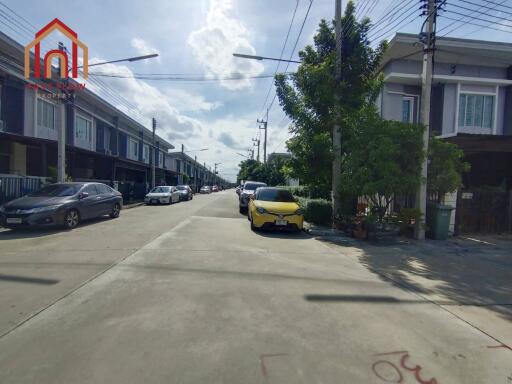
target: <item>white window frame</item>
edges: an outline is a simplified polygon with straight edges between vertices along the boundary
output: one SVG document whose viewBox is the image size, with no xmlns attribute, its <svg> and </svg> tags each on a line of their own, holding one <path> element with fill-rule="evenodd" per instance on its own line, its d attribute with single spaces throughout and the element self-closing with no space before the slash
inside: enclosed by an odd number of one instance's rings
<svg viewBox="0 0 512 384">
<path fill-rule="evenodd" d="M 158 166 L 161 168 L 163 168 L 164 164 L 164 153 L 161 151 L 159 151 L 158 154 Z"/>
<path fill-rule="evenodd" d="M 139 141 L 135 139 L 132 137 L 128 137 L 128 151 L 129 155 L 128 157 L 133 160 L 138 160 L 139 158 Z M 132 152 L 132 148 L 131 144 L 134 143 L 135 145 L 136 153 L 135 156 Z"/>
<path fill-rule="evenodd" d="M 409 107 L 409 113 L 410 119 L 405 123 L 414 123 L 414 115 L 415 107 L 414 109 L 415 102 L 415 98 L 412 96 L 403 96 L 402 99 L 402 110 L 401 108 L 402 120 L 403 118 L 403 109 L 404 101 L 408 101 L 410 102 Z M 403 120 L 400 121 L 404 122 Z"/>
<path fill-rule="evenodd" d="M 457 99 L 457 122 L 456 120 L 457 132 L 461 127 L 464 129 L 469 129 L 473 128 L 478 129 L 491 129 L 494 135 L 496 131 L 497 98 L 498 100 L 497 93 L 488 92 L 466 91 L 459 91 Z M 466 120 L 467 106 L 467 96 L 484 96 L 483 100 L 482 105 L 485 106 L 485 96 L 492 97 L 493 103 L 491 109 L 491 122 L 489 127 L 483 126 L 484 119 L 483 110 L 481 120 L 482 125 L 465 125 Z M 461 126 L 460 122 L 460 109 L 461 107 L 460 102 L 461 96 L 466 96 L 465 101 L 463 123 Z"/>
<path fill-rule="evenodd" d="M 77 139 L 83 140 L 89 143 L 93 142 L 93 120 L 81 114 L 77 113 L 75 117 L 75 130 L 74 135 L 76 140 Z M 87 126 L 86 124 L 87 131 L 89 137 L 84 139 L 78 136 L 78 119 L 79 119 L 85 120 L 88 124 Z"/>
<path fill-rule="evenodd" d="M 56 130 L 56 120 L 57 106 L 53 103 L 49 101 L 48 101 L 41 97 L 37 97 L 36 104 L 36 125 L 39 127 L 50 129 L 52 130 Z M 41 103 L 42 107 L 43 108 L 45 104 L 53 109 L 53 122 L 52 127 L 44 125 L 44 115 L 43 109 L 41 109 L 41 113 L 43 113 L 41 117 L 42 124 L 39 123 L 39 103 Z"/>
<path fill-rule="evenodd" d="M 150 148 L 149 144 L 143 143 L 143 162 L 149 164 L 150 162 Z"/>
</svg>

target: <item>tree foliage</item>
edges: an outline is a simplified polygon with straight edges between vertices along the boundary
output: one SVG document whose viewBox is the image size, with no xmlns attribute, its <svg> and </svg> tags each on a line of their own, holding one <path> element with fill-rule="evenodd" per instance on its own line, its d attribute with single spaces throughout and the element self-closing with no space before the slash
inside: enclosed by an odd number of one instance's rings
<svg viewBox="0 0 512 384">
<path fill-rule="evenodd" d="M 264 182 L 270 186 L 284 185 L 286 182 L 287 161 L 281 157 L 277 156 L 265 164 L 252 159 L 244 160 L 239 164 L 240 170 L 238 174 L 238 181 L 247 180 Z"/>
<path fill-rule="evenodd" d="M 421 181 L 421 164 L 424 158 L 422 138 L 424 127 L 420 125 L 384 120 L 371 109 L 366 109 L 352 117 L 359 121 L 355 133 L 350 140 L 350 150 L 346 155 L 343 162 L 342 183 L 343 188 L 349 195 L 366 196 L 373 204 L 381 215 L 386 211 L 394 195 L 414 193 Z"/>
<path fill-rule="evenodd" d="M 462 186 L 462 173 L 470 171 L 470 164 L 464 161 L 464 155 L 463 151 L 459 149 L 457 145 L 435 138 L 431 138 L 429 146 L 429 163 L 427 181 L 427 187 L 430 194 L 440 203 L 443 201 L 445 194 L 453 192 Z"/>
<path fill-rule="evenodd" d="M 314 46 L 307 45 L 299 54 L 302 62 L 295 74 L 290 75 L 280 74 L 275 79 L 276 91 L 281 105 L 292 122 L 290 129 L 292 137 L 287 143 L 287 147 L 294 156 L 290 164 L 293 176 L 308 184 L 316 184 L 328 190 L 331 184 L 332 154 L 332 129 L 336 116 L 336 108 L 340 109 L 342 137 L 342 150 L 345 154 L 348 149 L 348 141 L 352 134 L 354 122 L 349 116 L 372 102 L 380 85 L 380 80 L 375 75 L 386 45 L 382 43 L 376 50 L 372 49 L 367 36 L 371 21 L 366 18 L 360 22 L 356 20 L 354 3 L 348 2 L 342 22 L 342 29 L 345 33 L 342 39 L 341 81 L 335 81 L 335 36 L 333 23 L 322 20 L 314 39 Z"/>
</svg>

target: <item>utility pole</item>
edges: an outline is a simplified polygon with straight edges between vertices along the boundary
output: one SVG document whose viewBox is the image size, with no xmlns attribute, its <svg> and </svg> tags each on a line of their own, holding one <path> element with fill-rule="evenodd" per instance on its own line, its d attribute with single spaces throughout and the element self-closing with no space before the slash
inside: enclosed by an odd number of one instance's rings
<svg viewBox="0 0 512 384">
<path fill-rule="evenodd" d="M 194 160 L 194 189 L 196 193 L 197 191 L 197 180 L 198 176 L 197 167 L 197 155 L 195 155 Z"/>
<path fill-rule="evenodd" d="M 57 182 L 65 182 L 66 174 L 65 175 L 66 163 L 66 124 L 65 113 L 64 109 L 62 109 L 60 118 L 61 122 L 58 132 L 58 139 L 57 162 Z M 66 50 L 62 42 L 58 42 L 58 50 L 62 51 Z M 61 73 L 60 66 L 62 65 L 59 59 L 59 73 Z M 66 97 L 66 105 L 69 101 L 69 97 Z M 64 79 L 65 83 L 69 83 L 68 79 Z M 70 96 L 67 90 L 65 92 L 67 96 Z"/>
<path fill-rule="evenodd" d="M 214 163 L 214 171 L 215 183 L 217 186 L 218 182 L 217 169 L 217 165 L 219 165 L 222 163 Z"/>
<path fill-rule="evenodd" d="M 181 147 L 181 154 L 182 164 L 180 168 L 181 178 L 181 184 L 184 184 L 184 180 L 183 175 L 185 172 L 185 161 L 184 148 L 184 144 L 182 144 Z"/>
<path fill-rule="evenodd" d="M 259 129 L 263 129 L 264 129 L 264 137 L 263 156 L 263 163 L 266 163 L 266 157 L 267 137 L 267 133 L 268 113 L 269 111 L 267 107 L 266 115 L 266 119 L 265 120 L 261 119 L 262 120 L 257 119 L 257 123 L 262 124 L 263 126 L 263 128 L 260 125 Z M 254 157 L 254 150 L 253 152 L 253 159 Z"/>
<path fill-rule="evenodd" d="M 255 143 L 253 143 L 253 146 L 257 146 L 257 160 L 259 163 L 260 159 L 260 139 L 258 138 L 255 139 L 253 139 L 251 140 Z"/>
<path fill-rule="evenodd" d="M 431 93 L 433 62 L 433 47 L 435 38 L 434 33 L 434 21 L 436 17 L 437 10 L 436 5 L 436 0 L 426 0 L 428 3 L 427 10 L 426 29 L 424 41 L 423 69 L 422 72 L 422 86 L 420 118 L 420 122 L 425 128 L 423 135 L 423 149 L 425 156 L 422 166 L 421 175 L 422 179 L 416 195 L 416 206 L 420 209 L 422 216 L 416 225 L 415 232 L 415 238 L 421 240 L 425 240 L 425 224 L 426 210 L 427 192 L 428 155 L 430 127 L 430 115 Z"/>
<path fill-rule="evenodd" d="M 341 168 L 342 154 L 341 131 L 340 120 L 341 122 L 340 105 L 340 96 L 336 90 L 335 100 L 336 104 L 335 109 L 335 122 L 333 127 L 332 138 L 333 161 L 332 166 L 332 208 L 333 222 L 341 213 Z M 336 52 L 336 85 L 338 86 L 341 82 L 342 38 L 341 18 L 342 0 L 335 0 L 335 34 L 336 44 L 335 48 Z"/>
<path fill-rule="evenodd" d="M 152 118 L 152 150 L 151 173 L 152 177 L 151 178 L 151 186 L 153 189 L 156 185 L 156 163 L 156 156 L 157 156 L 156 152 L 155 137 L 155 133 L 157 124 L 155 118 Z"/>
</svg>

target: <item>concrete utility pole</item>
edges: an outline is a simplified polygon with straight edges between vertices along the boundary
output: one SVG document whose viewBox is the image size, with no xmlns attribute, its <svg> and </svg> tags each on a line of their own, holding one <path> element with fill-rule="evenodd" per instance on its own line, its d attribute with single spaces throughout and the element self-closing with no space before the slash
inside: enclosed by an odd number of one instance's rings
<svg viewBox="0 0 512 384">
<path fill-rule="evenodd" d="M 155 135 L 156 127 L 157 123 L 155 118 L 152 118 L 152 141 L 151 172 L 151 186 L 153 189 L 156 185 L 156 161 L 157 153 L 156 155 Z"/>
<path fill-rule="evenodd" d="M 255 139 L 253 139 L 251 140 L 255 143 L 253 143 L 253 146 L 257 146 L 257 160 L 259 163 L 260 159 L 260 139 L 258 138 Z"/>
<path fill-rule="evenodd" d="M 263 156 L 263 163 L 266 163 L 266 157 L 267 137 L 267 132 L 268 114 L 268 110 L 267 108 L 266 114 L 266 118 L 264 121 L 263 119 L 261 120 L 257 119 L 257 123 L 262 124 L 263 126 L 263 128 L 261 126 L 259 127 L 260 129 L 264 129 L 264 137 Z M 253 159 L 254 157 L 254 150 L 253 152 Z"/>
<path fill-rule="evenodd" d="M 57 182 L 64 182 L 66 177 L 65 171 L 66 165 L 66 125 L 65 112 L 64 108 L 61 108 L 61 114 L 60 118 L 61 122 L 58 132 L 58 136 L 57 163 Z M 62 42 L 58 42 L 58 50 L 65 51 L 65 48 Z M 61 64 L 61 60 L 59 60 L 59 73 L 61 73 L 60 68 Z M 67 84 L 69 83 L 68 79 L 64 79 L 65 83 Z M 67 96 L 65 105 L 67 105 L 69 101 Z M 69 95 L 67 90 L 63 92 L 65 92 L 68 97 Z"/>
<path fill-rule="evenodd" d="M 184 144 L 182 144 L 181 147 L 181 155 L 182 163 L 180 168 L 181 178 L 181 184 L 184 184 L 184 180 L 183 176 L 185 172 L 185 161 L 184 148 Z"/>
<path fill-rule="evenodd" d="M 434 22 L 437 10 L 435 0 L 428 0 L 426 27 L 426 35 L 424 41 L 424 51 L 423 60 L 421 106 L 420 115 L 420 122 L 425 128 L 423 136 L 423 148 L 425 155 L 428 154 L 430 127 L 430 115 L 431 93 L 433 61 L 434 29 Z M 423 215 L 416 225 L 415 232 L 415 238 L 421 240 L 425 240 L 425 231 L 424 227 L 426 214 L 427 185 L 428 159 L 426 155 L 422 165 L 421 174 L 422 180 L 416 195 L 416 205 L 420 210 Z"/>
<path fill-rule="evenodd" d="M 339 104 L 340 103 L 337 91 L 335 97 L 336 102 L 335 115 L 335 121 L 332 134 L 333 141 L 332 146 L 333 152 L 332 175 L 332 209 L 333 219 L 339 217 L 341 209 L 341 163 L 342 159 L 341 132 L 340 120 L 341 120 Z M 336 54 L 336 81 L 337 85 L 341 82 L 342 38 L 341 18 L 342 0 L 335 0 L 335 24 Z"/>
</svg>

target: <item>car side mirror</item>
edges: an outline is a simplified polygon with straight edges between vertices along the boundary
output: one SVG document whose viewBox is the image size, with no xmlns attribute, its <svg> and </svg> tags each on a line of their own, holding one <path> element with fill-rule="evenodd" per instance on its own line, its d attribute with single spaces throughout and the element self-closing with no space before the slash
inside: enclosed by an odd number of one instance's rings
<svg viewBox="0 0 512 384">
<path fill-rule="evenodd" d="M 83 199 L 87 198 L 90 195 L 86 192 L 81 192 L 78 197 L 80 200 Z"/>
</svg>

